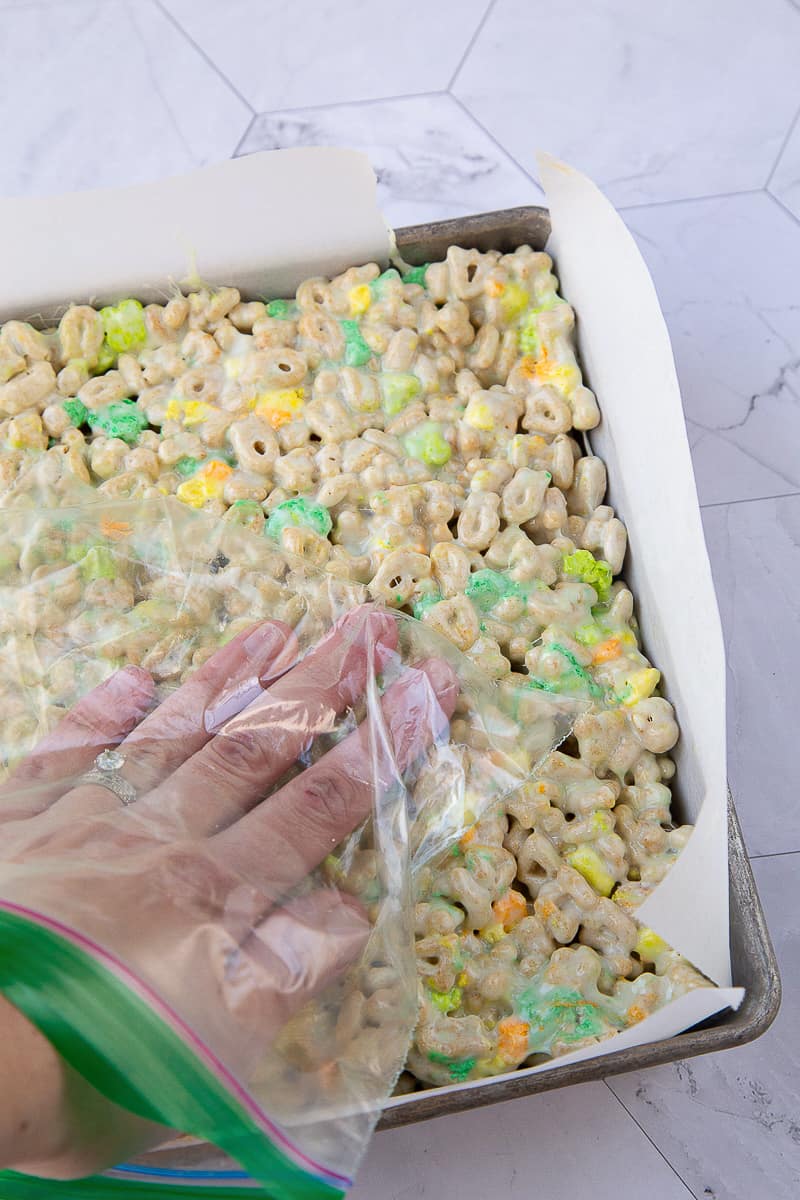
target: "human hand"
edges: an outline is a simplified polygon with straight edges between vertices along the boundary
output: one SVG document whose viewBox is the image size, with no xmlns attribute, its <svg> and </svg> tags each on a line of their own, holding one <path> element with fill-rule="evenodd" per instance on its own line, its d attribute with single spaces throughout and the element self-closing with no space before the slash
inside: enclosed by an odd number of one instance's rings
<svg viewBox="0 0 800 1200">
<path fill-rule="evenodd" d="M 154 711 L 152 680 L 138 668 L 122 671 L 86 697 L 0 788 L 0 875 L 3 897 L 39 912 L 77 914 L 84 933 L 107 945 L 168 1001 L 179 999 L 182 1016 L 226 1064 L 243 1076 L 289 1016 L 359 956 L 370 928 L 360 905 L 333 888 L 314 888 L 285 899 L 345 836 L 369 817 L 376 789 L 389 788 L 447 725 L 458 691 L 448 666 L 434 660 L 404 671 L 361 725 L 300 773 L 282 780 L 317 735 L 331 732 L 396 652 L 397 626 L 392 616 L 362 609 L 351 614 L 298 664 L 295 637 L 287 627 L 269 622 L 232 641 Z M 104 747 L 116 747 L 125 760 L 121 773 L 138 795 L 128 807 L 110 789 L 77 779 Z M 26 869 L 19 879 L 11 867 L 23 863 Z"/>
</svg>

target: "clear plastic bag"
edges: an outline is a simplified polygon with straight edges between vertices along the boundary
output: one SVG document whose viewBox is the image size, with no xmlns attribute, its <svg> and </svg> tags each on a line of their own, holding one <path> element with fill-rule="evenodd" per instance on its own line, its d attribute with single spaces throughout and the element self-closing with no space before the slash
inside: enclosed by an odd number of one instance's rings
<svg viewBox="0 0 800 1200">
<path fill-rule="evenodd" d="M 413 930 L 413 873 L 447 849 L 484 810 L 527 780 L 536 763 L 568 734 L 578 702 L 534 689 L 497 687 L 447 641 L 413 618 L 367 605 L 363 586 L 293 559 L 243 524 L 209 518 L 172 500 L 100 502 L 90 490 L 33 470 L 9 498 L 0 533 L 0 875 L 0 990 L 42 1029 L 63 1056 L 108 1099 L 147 1120 L 206 1139 L 236 1159 L 274 1197 L 329 1197 L 345 1192 L 406 1056 L 418 1009 Z"/>
</svg>

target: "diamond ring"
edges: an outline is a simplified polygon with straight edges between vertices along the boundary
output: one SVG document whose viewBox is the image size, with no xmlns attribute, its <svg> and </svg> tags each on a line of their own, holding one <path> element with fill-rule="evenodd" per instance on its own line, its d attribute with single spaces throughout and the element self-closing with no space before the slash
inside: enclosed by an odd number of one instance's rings
<svg viewBox="0 0 800 1200">
<path fill-rule="evenodd" d="M 95 758 L 93 767 L 81 777 L 81 782 L 104 787 L 112 792 L 126 807 L 137 800 L 137 790 L 119 773 L 125 762 L 125 756 L 114 750 L 104 750 Z"/>
</svg>

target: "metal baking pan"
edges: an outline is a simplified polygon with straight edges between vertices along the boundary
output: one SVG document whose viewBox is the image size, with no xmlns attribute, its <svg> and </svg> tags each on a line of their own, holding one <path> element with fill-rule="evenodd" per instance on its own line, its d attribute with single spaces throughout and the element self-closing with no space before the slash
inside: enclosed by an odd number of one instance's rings
<svg viewBox="0 0 800 1200">
<path fill-rule="evenodd" d="M 728 1010 L 676 1037 L 533 1074 L 525 1074 L 442 1091 L 432 1087 L 390 1099 L 377 1128 L 387 1129 L 570 1085 L 742 1045 L 764 1034 L 777 1015 L 782 995 L 778 968 L 735 810 L 729 793 L 729 855 L 730 941 L 733 983 L 746 989 L 745 999 L 737 1012 Z M 485 250 L 512 251 L 522 243 L 543 250 L 550 232 L 550 216 L 545 208 L 529 206 L 395 230 L 396 243 L 404 260 L 414 265 L 443 259 L 450 244 Z M 186 1169 L 231 1168 L 230 1159 L 193 1138 L 182 1138 L 138 1159 L 142 1164 Z"/>
<path fill-rule="evenodd" d="M 527 1074 L 441 1092 L 432 1087 L 391 1099 L 377 1128 L 386 1129 L 573 1084 L 640 1069 L 745 1044 L 763 1034 L 777 1016 L 781 995 L 779 972 L 733 802 L 729 792 L 728 842 L 729 846 L 730 942 L 733 984 L 746 988 L 745 999 L 737 1012 L 728 1010 L 676 1037 L 533 1074 Z M 543 250 L 550 232 L 550 219 L 546 208 L 528 206 L 399 229 L 394 236 L 403 258 L 414 266 L 443 258 L 451 244 L 483 251 L 493 249 L 510 252 L 523 243 Z"/>
</svg>

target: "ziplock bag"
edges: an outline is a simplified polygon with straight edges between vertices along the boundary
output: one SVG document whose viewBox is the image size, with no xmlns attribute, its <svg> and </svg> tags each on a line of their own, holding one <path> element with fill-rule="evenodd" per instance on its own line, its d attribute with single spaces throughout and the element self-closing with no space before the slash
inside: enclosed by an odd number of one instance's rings
<svg viewBox="0 0 800 1200">
<path fill-rule="evenodd" d="M 414 873 L 447 849 L 488 807 L 524 783 L 536 763 L 569 732 L 577 701 L 529 688 L 492 685 L 449 643 L 412 618 L 368 606 L 363 586 L 311 567 L 238 521 L 212 519 L 171 500 L 99 502 L 90 488 L 49 478 L 35 463 L 8 498 L 0 532 L 0 756 L 6 777 L 0 791 L 0 988 L 90 1083 L 124 1110 L 218 1145 L 276 1200 L 343 1195 L 404 1062 L 418 1009 L 412 917 Z M 63 1186 L 6 1172 L 0 1186 L 3 1196 L 50 1195 Z M 139 1187 L 116 1177 L 69 1185 L 63 1194 L 92 1195 Z"/>
</svg>

